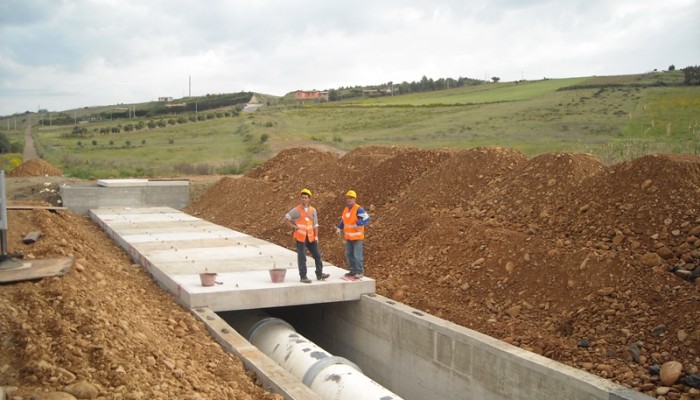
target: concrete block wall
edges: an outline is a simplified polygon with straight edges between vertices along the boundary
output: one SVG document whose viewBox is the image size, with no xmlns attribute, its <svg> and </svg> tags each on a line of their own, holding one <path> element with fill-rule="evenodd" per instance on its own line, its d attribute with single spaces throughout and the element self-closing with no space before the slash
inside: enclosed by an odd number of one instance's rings
<svg viewBox="0 0 700 400">
<path fill-rule="evenodd" d="M 111 186 L 89 185 L 63 185 L 59 188 L 63 205 L 78 215 L 86 215 L 90 209 L 113 207 L 171 207 L 179 210 L 184 208 L 189 202 L 189 181 L 150 181 L 144 182 L 138 181 L 130 185 Z"/>
<path fill-rule="evenodd" d="M 462 400 L 467 399 L 504 400 L 522 399 L 613 400 L 639 400 L 652 398 L 596 376 L 565 365 L 422 312 L 378 295 L 366 295 L 357 301 L 310 306 L 293 310 L 275 310 L 277 316 L 291 322 L 297 331 L 334 355 L 347 358 L 359 366 L 365 374 L 407 400 L 432 399 Z"/>
</svg>

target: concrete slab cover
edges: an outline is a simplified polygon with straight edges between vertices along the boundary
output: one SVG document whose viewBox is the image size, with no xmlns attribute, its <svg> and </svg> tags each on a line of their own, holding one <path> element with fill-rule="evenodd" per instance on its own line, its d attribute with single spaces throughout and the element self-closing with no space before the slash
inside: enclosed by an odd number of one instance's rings
<svg viewBox="0 0 700 400">
<path fill-rule="evenodd" d="M 106 187 L 129 186 L 142 186 L 148 183 L 148 179 L 103 179 L 101 180 L 97 180 L 97 184 L 100 186 Z"/>
<path fill-rule="evenodd" d="M 100 226 L 138 263 L 145 267 L 161 284 L 189 308 L 206 307 L 218 312 L 248 309 L 357 300 L 364 294 L 375 293 L 376 281 L 366 277 L 356 283 L 341 279 L 347 271 L 324 261 L 324 271 L 332 276 L 326 281 L 315 281 L 313 260 L 309 257 L 307 263 L 312 284 L 304 284 L 299 281 L 296 252 L 278 245 L 200 219 L 168 207 L 150 208 L 104 208 L 89 210 L 89 216 Z M 287 270 L 285 281 L 273 284 L 269 274 L 270 268 L 283 268 Z M 204 272 L 217 272 L 217 277 L 215 286 L 202 286 L 199 275 Z"/>
</svg>

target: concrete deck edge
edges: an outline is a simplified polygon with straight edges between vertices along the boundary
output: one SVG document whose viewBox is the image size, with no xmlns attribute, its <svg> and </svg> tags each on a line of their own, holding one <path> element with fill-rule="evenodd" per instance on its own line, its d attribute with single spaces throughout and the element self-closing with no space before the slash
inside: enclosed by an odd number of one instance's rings
<svg viewBox="0 0 700 400">
<path fill-rule="evenodd" d="M 191 310 L 196 317 L 205 323 L 209 332 L 224 349 L 240 358 L 247 369 L 254 373 L 265 389 L 279 394 L 287 400 L 320 400 L 319 396 L 259 350 L 231 327 L 212 310 L 206 307 L 198 307 Z"/>
</svg>

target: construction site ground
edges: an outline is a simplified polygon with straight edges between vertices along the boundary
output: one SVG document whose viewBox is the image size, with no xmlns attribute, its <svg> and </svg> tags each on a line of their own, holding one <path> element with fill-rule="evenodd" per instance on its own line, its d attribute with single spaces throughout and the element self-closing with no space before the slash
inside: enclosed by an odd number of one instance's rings
<svg viewBox="0 0 700 400">
<path fill-rule="evenodd" d="M 297 203 L 300 188 L 311 188 L 320 219 L 320 244 L 324 259 L 344 268 L 344 244 L 333 232 L 345 202 L 343 193 L 352 187 L 372 217 L 365 242 L 365 274 L 376 279 L 378 293 L 426 312 L 658 398 L 667 399 L 700 398 L 696 379 L 700 379 L 700 186 L 700 157 L 685 155 L 652 155 L 610 166 L 587 154 L 547 154 L 531 158 L 511 149 L 427 150 L 392 147 L 363 147 L 343 155 L 306 148 L 288 149 L 244 176 L 190 177 L 191 203 L 184 211 L 192 215 L 293 249 L 293 241 L 281 218 Z M 260 387 L 239 360 L 222 349 L 190 312 L 177 304 L 140 266 L 134 264 L 89 218 L 63 210 L 9 210 L 8 252 L 23 252 L 26 259 L 74 256 L 75 267 L 64 276 L 0 286 L 0 386 L 9 387 L 8 399 L 50 398 L 48 392 L 72 392 L 76 398 L 169 399 L 280 399 Z M 35 159 L 6 175 L 8 204 L 60 205 L 57 186 L 63 182 L 77 182 Z M 43 233 L 36 243 L 24 244 L 22 239 L 33 230 Z"/>
</svg>

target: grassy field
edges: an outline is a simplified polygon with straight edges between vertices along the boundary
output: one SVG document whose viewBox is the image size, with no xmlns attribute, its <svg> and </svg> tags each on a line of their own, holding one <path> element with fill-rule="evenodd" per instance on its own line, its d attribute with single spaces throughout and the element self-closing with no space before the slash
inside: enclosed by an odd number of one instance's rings
<svg viewBox="0 0 700 400">
<path fill-rule="evenodd" d="M 316 144 L 345 151 L 367 145 L 400 145 L 424 148 L 492 146 L 512 147 L 530 156 L 552 152 L 590 152 L 607 163 L 614 163 L 652 153 L 670 152 L 700 154 L 700 87 L 678 86 L 683 79 L 682 71 L 609 77 L 589 77 L 522 82 L 491 83 L 454 89 L 397 96 L 375 97 L 313 105 L 305 105 L 266 98 L 266 105 L 253 112 L 230 117 L 219 117 L 182 123 L 164 122 L 178 117 L 89 121 L 77 125 L 85 130 L 82 136 L 71 135 L 74 125 L 34 127 L 41 156 L 71 175 L 92 178 L 241 172 L 261 163 L 283 147 Z M 130 132 L 99 134 L 101 129 L 161 120 L 161 127 Z"/>
</svg>

